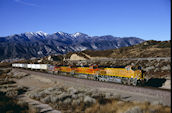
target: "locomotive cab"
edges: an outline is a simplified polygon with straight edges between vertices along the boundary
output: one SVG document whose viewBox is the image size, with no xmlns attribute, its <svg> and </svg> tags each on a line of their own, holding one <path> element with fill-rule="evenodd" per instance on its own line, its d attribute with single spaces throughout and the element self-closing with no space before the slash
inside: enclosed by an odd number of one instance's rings
<svg viewBox="0 0 172 113">
<path fill-rule="evenodd" d="M 133 81 L 135 82 L 133 82 L 135 86 L 136 85 L 140 85 L 144 84 L 144 78 L 143 73 L 141 69 L 141 66 L 134 66 L 128 65 L 130 66 L 126 66 L 125 68 L 129 73 L 129 71 L 133 73 L 129 74 L 131 75 L 130 78 L 131 76 L 130 80 Z"/>
<path fill-rule="evenodd" d="M 92 65 L 88 67 L 91 69 L 97 69 L 98 67 L 98 65 Z"/>
<path fill-rule="evenodd" d="M 126 66 L 125 68 L 127 71 L 131 70 L 131 67 L 133 66 L 128 65 L 130 66 Z"/>
<path fill-rule="evenodd" d="M 135 76 L 137 79 L 137 81 L 139 85 L 143 85 L 145 80 L 144 79 L 143 71 L 141 70 L 141 66 L 135 66 L 134 68 L 134 72 Z"/>
</svg>

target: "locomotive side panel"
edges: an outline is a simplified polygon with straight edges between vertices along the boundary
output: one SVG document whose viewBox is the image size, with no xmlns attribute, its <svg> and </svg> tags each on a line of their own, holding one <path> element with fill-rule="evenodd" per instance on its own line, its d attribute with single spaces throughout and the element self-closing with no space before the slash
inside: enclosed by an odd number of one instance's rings
<svg viewBox="0 0 172 113">
<path fill-rule="evenodd" d="M 61 68 L 60 66 L 60 71 L 65 72 L 72 72 L 72 68 L 70 67 L 66 67 L 62 66 Z"/>
<path fill-rule="evenodd" d="M 88 74 L 92 74 L 92 75 L 96 74 L 96 72 L 100 69 L 92 69 L 88 67 L 77 67 L 76 69 L 76 73 Z"/>
<path fill-rule="evenodd" d="M 127 70 L 124 68 L 104 68 L 105 74 L 105 75 L 110 76 L 124 77 L 130 78 L 134 78 L 134 71 L 132 70 Z"/>
</svg>

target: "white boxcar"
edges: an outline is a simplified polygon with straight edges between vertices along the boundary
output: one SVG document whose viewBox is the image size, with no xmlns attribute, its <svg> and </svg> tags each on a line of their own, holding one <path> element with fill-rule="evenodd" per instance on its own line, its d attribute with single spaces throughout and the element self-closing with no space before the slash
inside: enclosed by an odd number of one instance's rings
<svg viewBox="0 0 172 113">
<path fill-rule="evenodd" d="M 46 70 L 48 69 L 48 65 L 50 64 L 27 64 L 27 68 L 35 69 Z"/>
<path fill-rule="evenodd" d="M 34 69 L 40 69 L 40 64 L 32 64 L 31 68 Z"/>
<path fill-rule="evenodd" d="M 36 68 L 35 64 L 31 64 L 31 69 L 36 69 Z"/>
<path fill-rule="evenodd" d="M 17 64 L 14 64 L 14 67 L 17 67 Z"/>
<path fill-rule="evenodd" d="M 12 64 L 12 67 L 17 67 L 17 64 Z"/>
<path fill-rule="evenodd" d="M 32 64 L 27 64 L 27 68 L 31 68 L 32 66 Z"/>
<path fill-rule="evenodd" d="M 13 65 L 12 63 L 12 67 L 15 67 L 14 63 Z"/>
<path fill-rule="evenodd" d="M 24 68 L 24 64 L 20 64 L 20 67 L 23 68 Z"/>
<path fill-rule="evenodd" d="M 27 68 L 27 64 L 23 64 L 23 68 Z"/>
<path fill-rule="evenodd" d="M 11 67 L 16 67 L 27 68 L 34 69 L 47 70 L 50 65 L 48 64 L 22 64 L 16 63 L 11 65 L 13 66 Z"/>
<path fill-rule="evenodd" d="M 15 64 L 15 67 L 19 67 L 19 65 L 17 64 Z"/>
<path fill-rule="evenodd" d="M 14 63 L 16 64 L 12 64 L 12 67 L 22 67 L 23 65 L 24 64 Z"/>
<path fill-rule="evenodd" d="M 40 69 L 40 64 L 35 64 L 35 69 Z"/>
<path fill-rule="evenodd" d="M 22 64 L 17 64 L 17 67 L 22 67 Z"/>
<path fill-rule="evenodd" d="M 40 69 L 43 70 L 47 70 L 49 65 L 50 64 L 40 64 Z"/>
</svg>

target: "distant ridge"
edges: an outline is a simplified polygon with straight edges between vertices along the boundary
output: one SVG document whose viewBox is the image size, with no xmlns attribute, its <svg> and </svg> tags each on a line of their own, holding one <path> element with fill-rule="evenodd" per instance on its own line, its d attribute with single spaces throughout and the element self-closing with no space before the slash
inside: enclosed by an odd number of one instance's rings
<svg viewBox="0 0 172 113">
<path fill-rule="evenodd" d="M 41 57 L 53 54 L 63 54 L 69 52 L 79 51 L 88 50 L 102 50 L 113 49 L 117 48 L 130 46 L 133 45 L 138 44 L 144 41 L 144 40 L 139 38 L 133 37 L 123 37 L 125 38 L 115 37 L 110 35 L 100 36 L 89 36 L 86 34 L 78 32 L 71 34 L 63 32 L 57 32 L 53 34 L 48 34 L 40 31 L 38 32 L 28 32 L 4 37 L 0 37 L 0 60 L 9 59 L 24 58 L 29 59 L 27 58 L 37 57 Z"/>
</svg>

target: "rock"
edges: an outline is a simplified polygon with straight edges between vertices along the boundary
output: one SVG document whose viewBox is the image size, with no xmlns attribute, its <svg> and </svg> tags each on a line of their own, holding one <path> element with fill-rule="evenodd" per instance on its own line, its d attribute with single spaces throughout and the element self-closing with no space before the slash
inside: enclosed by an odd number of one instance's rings
<svg viewBox="0 0 172 113">
<path fill-rule="evenodd" d="M 70 94 L 74 94 L 78 93 L 78 90 L 72 87 L 68 88 L 67 90 Z"/>
<path fill-rule="evenodd" d="M 156 68 L 152 71 L 156 72 L 160 69 L 158 68 Z"/>
<path fill-rule="evenodd" d="M 47 95 L 46 94 L 44 91 L 42 91 L 38 93 L 39 97 L 43 97 Z"/>
<path fill-rule="evenodd" d="M 17 101 L 17 105 L 18 104 L 22 106 L 29 106 L 28 103 L 29 102 L 21 101 Z"/>
<path fill-rule="evenodd" d="M 12 76 L 13 74 L 12 70 L 11 72 L 8 72 L 7 74 L 8 76 Z"/>
<path fill-rule="evenodd" d="M 71 95 L 67 94 L 64 92 L 62 93 L 59 95 L 58 94 L 58 99 L 62 101 L 67 98 L 71 98 Z"/>
<path fill-rule="evenodd" d="M 98 93 L 98 91 L 94 89 L 85 89 L 86 95 L 90 95 L 90 96 L 94 93 Z"/>
<path fill-rule="evenodd" d="M 165 70 L 170 70 L 171 69 L 170 65 L 166 65 L 168 66 L 164 66 L 160 69 L 164 71 Z"/>
<path fill-rule="evenodd" d="M 115 99 L 119 99 L 117 100 L 121 99 L 121 95 L 119 94 L 113 94 L 113 96 L 111 96 Z"/>
<path fill-rule="evenodd" d="M 84 103 L 95 103 L 97 101 L 95 99 L 90 97 L 91 96 L 85 96 L 84 99 Z"/>
<path fill-rule="evenodd" d="M 160 63 L 159 62 L 154 66 L 158 67 Z"/>
<path fill-rule="evenodd" d="M 35 99 L 40 100 L 42 98 L 39 94 L 35 93 L 34 96 Z"/>
<path fill-rule="evenodd" d="M 51 101 L 51 97 L 50 96 L 46 96 L 46 97 L 40 100 L 44 103 L 50 103 Z"/>
<path fill-rule="evenodd" d="M 111 93 L 105 93 L 105 97 L 106 99 L 110 99 L 113 98 L 113 94 Z"/>
<path fill-rule="evenodd" d="M 92 98 L 105 97 L 105 94 L 101 92 L 95 91 L 97 92 L 93 92 L 91 95 Z"/>
<path fill-rule="evenodd" d="M 151 102 L 151 105 L 162 105 L 162 102 L 160 101 L 155 101 Z"/>
<path fill-rule="evenodd" d="M 27 93 L 27 94 L 30 98 L 34 98 L 34 95 L 31 93 Z"/>
<path fill-rule="evenodd" d="M 126 104 L 122 101 L 118 101 L 117 104 L 119 105 L 121 105 Z"/>
<path fill-rule="evenodd" d="M 14 97 L 18 95 L 18 91 L 12 90 L 8 91 L 7 91 L 5 95 L 9 97 Z"/>
<path fill-rule="evenodd" d="M 63 102 L 65 105 L 66 103 L 66 105 L 71 103 L 71 99 L 70 98 L 66 98 Z"/>
<path fill-rule="evenodd" d="M 80 104 L 81 102 L 81 100 L 79 99 L 74 100 L 72 102 L 72 106 L 75 106 Z"/>
<path fill-rule="evenodd" d="M 59 100 L 58 96 L 54 95 L 51 95 L 50 98 L 51 98 L 51 102 L 54 103 L 58 102 L 58 98 Z"/>
<path fill-rule="evenodd" d="M 80 93 L 77 95 L 80 99 L 80 97 L 84 97 L 85 95 L 82 93 Z"/>
<path fill-rule="evenodd" d="M 63 93 L 63 92 L 59 90 L 58 91 L 54 90 L 56 91 L 52 92 L 52 94 L 57 95 L 59 95 Z"/>
<path fill-rule="evenodd" d="M 46 89 L 51 92 L 52 91 L 56 89 L 52 87 L 50 87 Z"/>
<path fill-rule="evenodd" d="M 43 92 L 48 95 L 52 94 L 51 93 L 51 90 L 45 89 Z"/>
<path fill-rule="evenodd" d="M 144 70 L 148 72 L 150 70 L 154 69 L 156 67 L 153 66 L 151 66 L 144 69 Z"/>
<path fill-rule="evenodd" d="M 78 97 L 78 95 L 74 94 L 72 95 L 72 99 L 77 99 Z"/>
<path fill-rule="evenodd" d="M 59 100 L 58 103 L 58 105 L 63 105 L 62 101 Z"/>
</svg>

